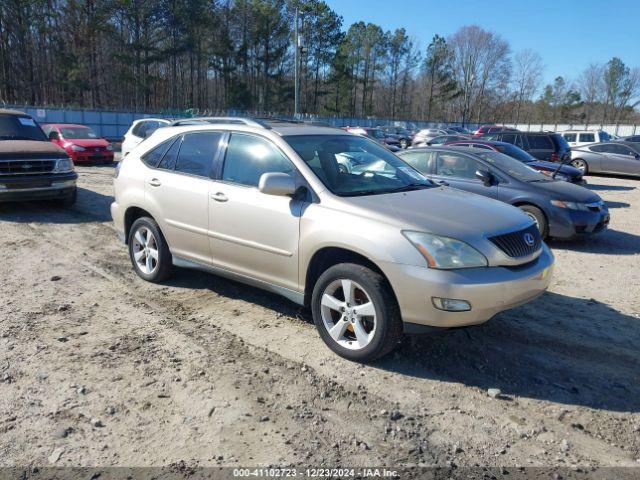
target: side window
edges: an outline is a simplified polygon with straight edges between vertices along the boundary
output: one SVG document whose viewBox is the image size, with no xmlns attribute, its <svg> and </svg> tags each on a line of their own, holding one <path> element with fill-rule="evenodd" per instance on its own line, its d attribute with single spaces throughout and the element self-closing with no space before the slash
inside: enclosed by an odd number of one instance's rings
<svg viewBox="0 0 640 480">
<path fill-rule="evenodd" d="M 47 136 L 48 136 L 53 129 L 54 128 L 48 125 L 44 125 L 46 126 L 42 126 L 42 129 Z"/>
<path fill-rule="evenodd" d="M 516 134 L 516 140 L 515 145 L 519 148 L 523 149 L 524 150 L 528 148 L 528 144 L 526 140 L 526 137 L 523 135 L 518 134 L 517 136 Z"/>
<path fill-rule="evenodd" d="M 248 186 L 257 187 L 262 174 L 271 172 L 290 173 L 294 171 L 293 165 L 270 141 L 254 136 L 234 133 L 230 138 L 225 157 L 221 180 Z"/>
<path fill-rule="evenodd" d="M 441 152 L 437 152 L 436 169 L 437 175 L 451 177 L 470 179 L 476 179 L 475 173 L 479 168 L 479 164 L 474 160 L 472 158 L 457 154 Z"/>
<path fill-rule="evenodd" d="M 175 141 L 175 137 L 162 143 L 143 155 L 140 159 L 148 166 L 154 168 L 158 167 L 159 163 Z"/>
<path fill-rule="evenodd" d="M 602 153 L 608 151 L 606 150 L 609 145 L 593 145 L 595 146 L 590 146 L 589 149 L 590 151 Z"/>
<path fill-rule="evenodd" d="M 594 143 L 596 141 L 595 138 L 595 134 L 593 133 L 580 133 L 579 136 L 579 141 L 582 142 Z"/>
<path fill-rule="evenodd" d="M 515 144 L 517 135 L 515 134 L 503 134 L 502 137 L 502 141 L 505 142 L 512 144 Z"/>
<path fill-rule="evenodd" d="M 182 141 L 182 137 L 179 137 L 171 146 L 163 157 L 158 166 L 158 168 L 168 170 L 174 170 Z"/>
<path fill-rule="evenodd" d="M 433 153 L 429 152 L 413 152 L 402 156 L 401 158 L 410 165 L 417 170 L 422 173 L 427 175 L 433 172 L 432 165 Z"/>
<path fill-rule="evenodd" d="M 144 121 L 141 121 L 135 125 L 132 131 L 133 135 L 140 138 L 144 138 L 144 131 L 146 130 L 148 122 Z"/>
<path fill-rule="evenodd" d="M 180 172 L 198 176 L 209 177 L 212 170 L 213 160 L 218 148 L 222 134 L 219 132 L 201 132 L 188 134 L 184 136 L 177 160 L 175 170 Z"/>
<path fill-rule="evenodd" d="M 567 142 L 576 142 L 577 134 L 573 133 L 565 133 L 567 134 L 563 134 L 563 136 Z"/>
<path fill-rule="evenodd" d="M 615 145 L 615 153 L 622 155 L 633 156 L 635 155 L 635 151 L 634 153 L 630 148 L 623 145 Z"/>
<path fill-rule="evenodd" d="M 530 148 L 536 150 L 554 150 L 553 144 L 548 136 L 542 135 L 532 135 L 528 137 L 528 139 Z"/>
</svg>

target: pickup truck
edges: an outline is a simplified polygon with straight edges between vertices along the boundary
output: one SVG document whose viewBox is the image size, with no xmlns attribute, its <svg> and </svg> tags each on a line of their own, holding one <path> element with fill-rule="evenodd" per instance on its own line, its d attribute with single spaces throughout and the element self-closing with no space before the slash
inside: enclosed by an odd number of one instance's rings
<svg viewBox="0 0 640 480">
<path fill-rule="evenodd" d="M 74 170 L 73 162 L 64 150 L 50 142 L 48 138 L 35 120 L 24 112 L 12 110 L 0 109 L 0 202 L 34 200 L 52 200 L 63 206 L 69 206 L 75 203 L 77 174 Z"/>
</svg>

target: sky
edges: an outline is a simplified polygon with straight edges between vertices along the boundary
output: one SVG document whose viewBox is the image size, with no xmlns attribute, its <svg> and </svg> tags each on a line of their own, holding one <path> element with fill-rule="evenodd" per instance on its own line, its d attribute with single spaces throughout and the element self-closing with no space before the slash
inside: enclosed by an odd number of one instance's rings
<svg viewBox="0 0 640 480">
<path fill-rule="evenodd" d="M 325 0 L 342 18 L 345 31 L 353 23 L 360 21 L 375 23 L 388 30 L 404 27 L 424 51 L 436 33 L 446 37 L 462 26 L 475 24 L 501 35 L 511 45 L 512 53 L 529 48 L 541 54 L 545 67 L 543 77 L 546 83 L 552 82 L 554 78 L 560 75 L 570 80 L 575 79 L 590 63 L 599 62 L 604 63 L 614 56 L 621 58 L 626 65 L 640 67 L 640 0 L 487 0 Z"/>
</svg>

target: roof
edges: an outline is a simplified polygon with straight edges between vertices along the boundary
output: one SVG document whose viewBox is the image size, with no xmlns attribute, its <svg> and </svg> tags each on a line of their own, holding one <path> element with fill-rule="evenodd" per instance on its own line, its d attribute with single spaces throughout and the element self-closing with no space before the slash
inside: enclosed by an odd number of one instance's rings
<svg viewBox="0 0 640 480">
<path fill-rule="evenodd" d="M 31 116 L 26 113 L 25 112 L 11 109 L 0 109 L 0 114 L 6 115 L 25 116 Z"/>
<path fill-rule="evenodd" d="M 281 136 L 288 135 L 320 135 L 333 134 L 346 135 L 348 133 L 336 127 L 320 125 L 316 122 L 303 122 L 292 120 L 274 118 L 226 117 L 195 117 L 185 119 L 175 120 L 169 126 L 173 128 L 178 127 L 182 128 L 191 126 L 225 128 L 225 129 L 243 127 L 242 130 L 246 128 L 253 128 L 271 131 Z"/>
</svg>

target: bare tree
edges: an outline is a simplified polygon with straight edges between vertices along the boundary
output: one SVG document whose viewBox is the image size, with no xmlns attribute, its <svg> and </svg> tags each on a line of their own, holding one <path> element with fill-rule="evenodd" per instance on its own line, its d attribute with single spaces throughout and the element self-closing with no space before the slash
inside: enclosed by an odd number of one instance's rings
<svg viewBox="0 0 640 480">
<path fill-rule="evenodd" d="M 536 52 L 528 48 L 517 53 L 514 57 L 513 81 L 516 99 L 516 106 L 515 123 L 519 122 L 523 104 L 530 101 L 539 89 L 542 78 L 542 72 L 544 68 L 540 55 Z"/>
</svg>

